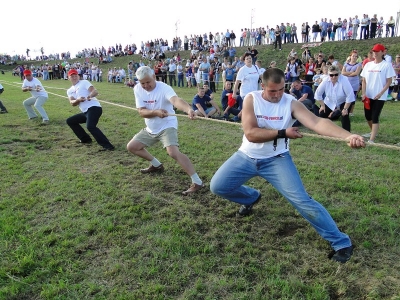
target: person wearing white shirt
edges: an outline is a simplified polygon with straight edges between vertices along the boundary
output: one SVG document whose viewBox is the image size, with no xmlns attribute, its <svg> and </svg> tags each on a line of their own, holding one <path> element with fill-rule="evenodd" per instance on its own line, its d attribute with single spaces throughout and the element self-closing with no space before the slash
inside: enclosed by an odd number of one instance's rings
<svg viewBox="0 0 400 300">
<path fill-rule="evenodd" d="M 361 73 L 362 81 L 362 99 L 364 103 L 364 114 L 371 132 L 363 135 L 365 137 L 369 138 L 369 143 L 374 143 L 374 141 L 379 129 L 379 118 L 384 105 L 387 99 L 389 86 L 392 82 L 392 78 L 396 75 L 393 66 L 383 59 L 385 48 L 382 44 L 376 44 L 373 48 L 374 61 L 366 63 Z"/>
<path fill-rule="evenodd" d="M 25 78 L 22 84 L 22 92 L 31 92 L 31 97 L 25 100 L 23 104 L 27 112 L 29 119 L 34 119 L 38 117 L 33 109 L 33 105 L 41 116 L 43 121 L 43 124 L 47 124 L 49 122 L 49 118 L 46 112 L 43 107 L 44 103 L 48 100 L 48 94 L 41 83 L 38 79 L 33 77 L 32 72 L 27 69 L 22 72 Z"/>
<path fill-rule="evenodd" d="M 134 94 L 137 108 L 140 116 L 144 118 L 146 127 L 136 134 L 127 145 L 128 151 L 150 162 L 150 167 L 140 170 L 141 173 L 146 174 L 164 172 L 164 165 L 148 152 L 146 148 L 151 146 L 160 141 L 163 145 L 170 157 L 177 161 L 187 174 L 191 177 L 192 183 L 188 190 L 181 193 L 185 196 L 196 192 L 205 187 L 195 170 L 193 165 L 188 157 L 179 151 L 178 136 L 178 122 L 173 107 L 185 112 L 190 119 L 194 119 L 195 113 L 189 103 L 178 97 L 172 87 L 162 82 L 157 81 L 153 69 L 147 66 L 142 66 L 136 72 L 136 76 L 139 82 L 134 88 Z"/>
<path fill-rule="evenodd" d="M 104 134 L 97 126 L 99 120 L 102 114 L 102 108 L 99 101 L 97 99 L 98 92 L 88 80 L 80 80 L 78 73 L 75 69 L 71 69 L 68 73 L 68 77 L 72 84 L 72 86 L 67 90 L 67 94 L 69 101 L 72 106 L 79 106 L 81 113 L 75 115 L 70 117 L 66 121 L 68 125 L 79 139 L 81 144 L 88 144 L 92 143 L 92 139 L 82 127 L 80 124 L 85 123 L 88 130 L 102 148 L 100 151 L 113 151 L 115 148 L 110 142 Z"/>
<path fill-rule="evenodd" d="M 168 67 L 168 72 L 169 82 L 170 86 L 176 86 L 176 71 L 177 67 L 174 60 L 171 59 L 169 64 Z"/>
<path fill-rule="evenodd" d="M 392 56 L 387 53 L 388 49 L 389 48 L 385 47 L 384 54 L 384 59 L 387 63 L 392 64 Z"/>
<path fill-rule="evenodd" d="M 346 77 L 340 74 L 339 67 L 331 65 L 328 69 L 328 77 L 321 82 L 315 92 L 315 100 L 320 103 L 319 116 L 323 118 L 335 119 L 341 117 L 342 128 L 350 132 L 351 127 L 350 123 L 349 112 L 355 100 L 353 89 L 350 83 Z M 325 99 L 323 96 L 325 93 Z"/>
</svg>

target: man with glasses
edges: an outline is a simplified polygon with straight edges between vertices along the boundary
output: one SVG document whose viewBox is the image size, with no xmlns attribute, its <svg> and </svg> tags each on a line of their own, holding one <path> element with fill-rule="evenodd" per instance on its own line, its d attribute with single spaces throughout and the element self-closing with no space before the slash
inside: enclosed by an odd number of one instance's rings
<svg viewBox="0 0 400 300">
<path fill-rule="evenodd" d="M 308 128 L 322 135 L 343 139 L 353 148 L 365 147 L 363 137 L 351 134 L 328 120 L 319 118 L 311 113 L 290 95 L 284 93 L 285 85 L 284 72 L 277 68 L 270 68 L 263 73 L 262 80 L 262 90 L 250 92 L 244 99 L 242 113 L 242 125 L 244 133 L 242 145 L 215 173 L 210 184 L 210 188 L 213 193 L 233 202 L 240 203 L 239 216 L 246 216 L 252 213 L 254 205 L 262 199 L 260 191 L 244 184 L 253 177 L 259 176 L 267 181 L 282 194 L 299 213 L 311 224 L 321 237 L 328 241 L 334 250 L 327 256 L 335 261 L 344 263 L 349 260 L 353 252 L 353 247 L 350 238 L 346 234 L 341 232 L 326 209 L 306 192 L 298 172 L 289 152 L 289 140 L 304 137 L 297 127 L 292 127 L 296 118 Z"/>
</svg>

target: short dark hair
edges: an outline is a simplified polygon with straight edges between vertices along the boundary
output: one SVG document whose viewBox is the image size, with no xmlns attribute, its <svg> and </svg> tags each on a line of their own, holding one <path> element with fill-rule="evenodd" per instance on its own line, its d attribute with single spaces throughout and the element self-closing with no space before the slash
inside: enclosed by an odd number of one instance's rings
<svg viewBox="0 0 400 300">
<path fill-rule="evenodd" d="M 274 83 L 280 83 L 285 80 L 285 75 L 283 71 L 281 69 L 277 68 L 269 68 L 263 73 L 262 78 L 263 83 L 269 82 L 270 81 Z"/>
</svg>

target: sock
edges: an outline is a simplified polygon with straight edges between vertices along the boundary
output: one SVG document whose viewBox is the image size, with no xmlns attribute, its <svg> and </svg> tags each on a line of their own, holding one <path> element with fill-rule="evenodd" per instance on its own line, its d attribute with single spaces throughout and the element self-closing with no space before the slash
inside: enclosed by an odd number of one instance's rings
<svg viewBox="0 0 400 300">
<path fill-rule="evenodd" d="M 160 161 L 159 161 L 154 157 L 152 161 L 151 159 L 151 164 L 155 167 L 159 167 L 161 165 Z"/>
<path fill-rule="evenodd" d="M 192 175 L 191 176 L 192 183 L 194 183 L 198 185 L 201 185 L 202 183 L 202 181 L 199 177 L 197 173 L 196 173 Z"/>
</svg>

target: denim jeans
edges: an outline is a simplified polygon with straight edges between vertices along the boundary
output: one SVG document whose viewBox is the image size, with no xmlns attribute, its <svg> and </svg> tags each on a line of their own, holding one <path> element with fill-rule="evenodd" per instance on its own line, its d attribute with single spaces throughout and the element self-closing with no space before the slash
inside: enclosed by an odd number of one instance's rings
<svg viewBox="0 0 400 300">
<path fill-rule="evenodd" d="M 67 123 L 81 142 L 87 142 L 91 141 L 91 138 L 81 126 L 80 124 L 85 123 L 88 130 L 93 136 L 98 144 L 104 148 L 112 148 L 114 147 L 107 138 L 97 126 L 99 120 L 102 114 L 102 108 L 97 106 L 92 106 L 84 113 L 77 114 L 67 119 Z"/>
<path fill-rule="evenodd" d="M 256 176 L 262 177 L 278 190 L 290 203 L 314 228 L 320 236 L 329 242 L 335 251 L 347 247 L 351 246 L 351 241 L 347 235 L 339 231 L 334 221 L 328 212 L 323 206 L 308 195 L 304 187 L 298 172 L 293 162 L 289 152 L 265 159 L 253 159 L 249 157 L 241 151 L 237 151 L 220 167 L 211 180 L 210 189 L 213 193 L 236 203 L 247 205 L 252 204 L 260 195 L 259 191 L 243 184 L 250 179 Z"/>
</svg>

